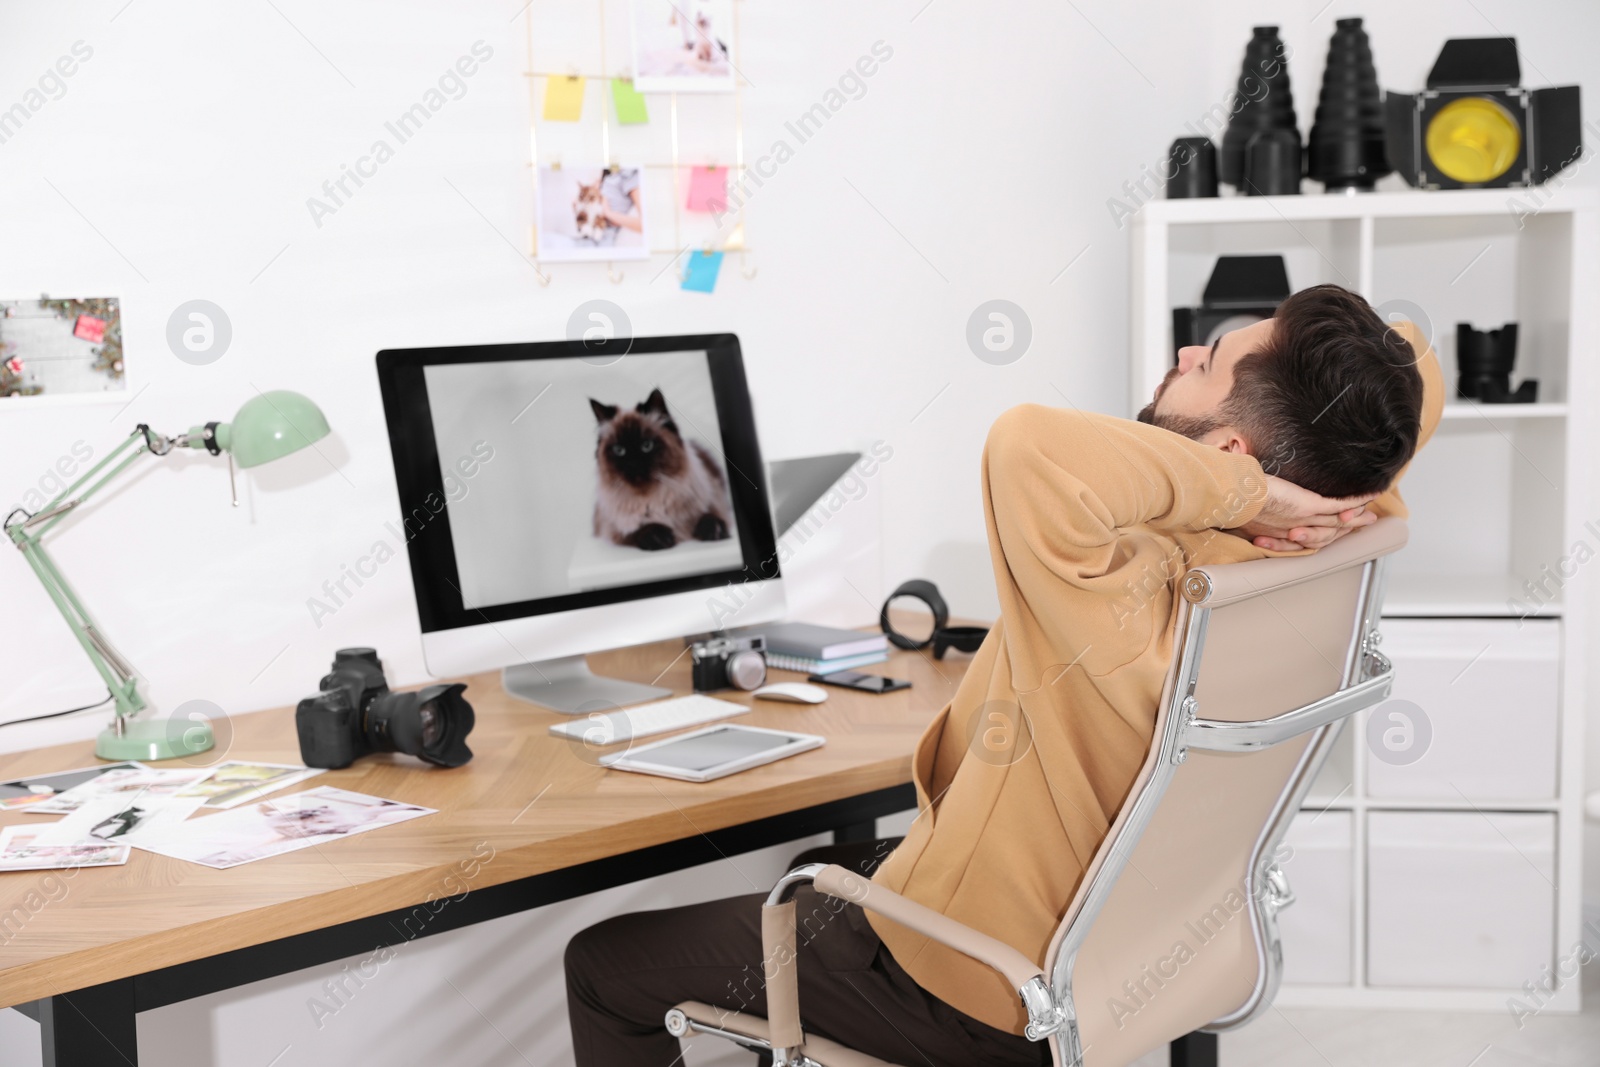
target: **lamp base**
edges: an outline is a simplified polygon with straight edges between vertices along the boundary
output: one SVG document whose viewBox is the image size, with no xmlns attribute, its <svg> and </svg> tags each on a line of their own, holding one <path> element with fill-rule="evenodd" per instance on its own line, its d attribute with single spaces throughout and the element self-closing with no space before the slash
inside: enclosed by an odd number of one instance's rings
<svg viewBox="0 0 1600 1067">
<path fill-rule="evenodd" d="M 216 743 L 209 724 L 191 721 L 176 723 L 162 719 L 158 720 L 124 721 L 122 733 L 118 733 L 115 726 L 108 727 L 98 735 L 95 751 L 97 758 L 112 761 L 156 761 L 194 755 L 212 749 Z"/>
</svg>

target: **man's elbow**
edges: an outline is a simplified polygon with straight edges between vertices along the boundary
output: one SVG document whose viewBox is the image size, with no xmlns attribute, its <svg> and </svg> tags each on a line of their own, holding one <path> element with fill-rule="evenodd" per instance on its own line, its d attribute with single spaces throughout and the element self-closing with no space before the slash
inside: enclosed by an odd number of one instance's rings
<svg viewBox="0 0 1600 1067">
<path fill-rule="evenodd" d="M 1049 436 L 1051 416 L 1059 414 L 1052 409 L 1038 404 L 1022 404 L 1008 409 L 995 419 L 987 435 L 985 453 L 991 462 L 1002 462 L 1021 454 L 1038 453 L 1041 443 Z"/>
</svg>

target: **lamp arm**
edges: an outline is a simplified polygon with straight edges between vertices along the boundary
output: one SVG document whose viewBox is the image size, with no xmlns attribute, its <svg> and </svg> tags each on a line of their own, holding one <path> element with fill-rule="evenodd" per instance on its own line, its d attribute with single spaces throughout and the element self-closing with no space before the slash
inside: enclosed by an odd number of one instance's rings
<svg viewBox="0 0 1600 1067">
<path fill-rule="evenodd" d="M 119 722 L 148 706 L 138 688 L 138 680 L 131 667 L 98 631 L 83 605 L 37 539 L 15 527 L 9 527 L 8 531 L 66 621 L 73 634 L 112 694 Z"/>
<path fill-rule="evenodd" d="M 41 537 L 69 512 L 92 497 L 147 451 L 155 455 L 165 455 L 175 446 L 187 446 L 186 438 L 168 438 L 152 432 L 147 425 L 141 423 L 127 438 L 35 514 L 27 517 L 19 524 L 24 530 L 39 526 L 34 537 Z M 136 444 L 140 445 L 95 482 L 96 476 Z M 8 518 L 6 529 L 9 534 L 14 527 Z"/>
<path fill-rule="evenodd" d="M 145 452 L 164 456 L 175 444 L 187 444 L 186 440 L 161 437 L 142 424 L 126 439 L 37 513 L 14 523 L 8 519 L 3 529 L 30 565 L 115 700 L 118 724 L 147 707 L 132 667 L 99 632 L 87 610 L 47 552 L 42 539 L 65 516 L 121 474 Z"/>
</svg>

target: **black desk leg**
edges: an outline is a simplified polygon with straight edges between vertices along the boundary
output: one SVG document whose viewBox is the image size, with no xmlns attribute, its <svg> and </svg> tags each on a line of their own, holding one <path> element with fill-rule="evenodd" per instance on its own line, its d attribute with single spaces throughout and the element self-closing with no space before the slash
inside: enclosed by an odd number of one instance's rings
<svg viewBox="0 0 1600 1067">
<path fill-rule="evenodd" d="M 876 820 L 870 820 L 865 822 L 839 827 L 833 831 L 833 844 L 841 844 L 874 840 L 878 839 Z"/>
<path fill-rule="evenodd" d="M 1194 1031 L 1171 1042 L 1169 1057 L 1170 1067 L 1218 1067 L 1219 1059 L 1219 1039 L 1217 1034 Z"/>
<path fill-rule="evenodd" d="M 134 979 L 127 978 L 40 1000 L 38 1004 L 44 1067 L 137 1067 L 138 1059 L 134 989 Z"/>
</svg>

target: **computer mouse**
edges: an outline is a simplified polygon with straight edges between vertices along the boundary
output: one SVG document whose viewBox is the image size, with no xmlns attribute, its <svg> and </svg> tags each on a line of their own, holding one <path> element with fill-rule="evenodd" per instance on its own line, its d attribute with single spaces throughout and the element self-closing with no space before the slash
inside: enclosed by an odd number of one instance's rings
<svg viewBox="0 0 1600 1067">
<path fill-rule="evenodd" d="M 779 701 L 809 704 L 820 704 L 828 698 L 828 692 L 820 686 L 803 683 L 790 683 L 786 682 L 768 685 L 752 691 L 752 697 Z"/>
</svg>

